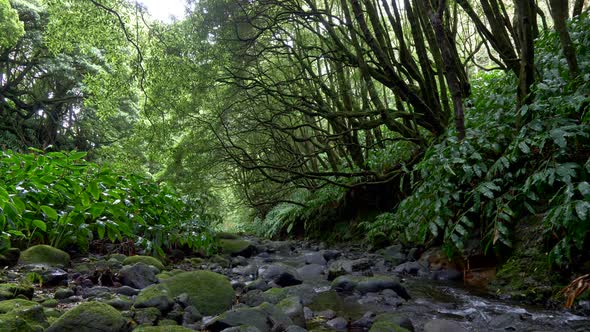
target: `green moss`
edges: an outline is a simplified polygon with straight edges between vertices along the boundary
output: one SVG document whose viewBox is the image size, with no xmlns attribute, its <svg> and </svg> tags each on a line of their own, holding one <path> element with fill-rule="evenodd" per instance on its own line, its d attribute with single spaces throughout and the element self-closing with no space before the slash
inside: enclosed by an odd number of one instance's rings
<svg viewBox="0 0 590 332">
<path fill-rule="evenodd" d="M 56 308 L 59 303 L 59 301 L 55 299 L 48 299 L 44 301 L 43 300 L 42 304 L 44 307 L 49 308 Z"/>
<path fill-rule="evenodd" d="M 275 304 L 279 302 L 289 296 L 288 290 L 285 288 L 271 288 L 261 294 L 264 300 L 264 301 Z"/>
<path fill-rule="evenodd" d="M 4 284 L 0 284 L 0 300 L 5 300 L 12 299 L 23 296 L 29 299 L 31 299 L 34 293 L 34 290 L 32 286 L 25 285 L 21 285 L 10 283 L 6 283 Z"/>
<path fill-rule="evenodd" d="M 239 253 L 243 251 L 252 245 L 249 241 L 236 239 L 221 239 L 220 241 L 220 245 L 223 253 L 231 255 L 234 254 Z"/>
<path fill-rule="evenodd" d="M 31 247 L 21 253 L 20 260 L 21 264 L 46 264 L 54 266 L 61 266 L 65 267 L 70 265 L 70 258 L 69 254 L 59 249 L 46 245 L 37 245 L 32 247 Z"/>
<path fill-rule="evenodd" d="M 230 283 L 225 276 L 209 271 L 195 271 L 181 273 L 163 281 L 162 285 L 168 289 L 172 298 L 184 293 L 188 293 L 191 304 L 195 306 L 203 315 L 216 315 L 230 308 L 234 300 L 235 293 Z"/>
<path fill-rule="evenodd" d="M 111 306 L 104 303 L 93 301 L 80 304 L 64 314 L 51 325 L 46 332 L 51 332 L 74 331 L 78 332 L 103 331 L 121 331 L 127 322 L 120 312 Z"/>
<path fill-rule="evenodd" d="M 525 219 L 519 223 L 516 233 L 528 235 L 518 239 L 515 244 L 514 251 L 509 259 L 500 266 L 496 274 L 496 279 L 490 284 L 490 288 L 498 294 L 506 294 L 517 300 L 525 300 L 542 303 L 548 298 L 557 293 L 561 287 L 560 275 L 557 273 L 550 273 L 551 266 L 544 250 L 543 235 L 543 225 L 541 220 L 538 216 Z"/>
<path fill-rule="evenodd" d="M 384 321 L 376 321 L 371 327 L 369 331 L 370 332 L 408 332 L 410 331 L 404 328 L 403 328 L 396 324 L 392 322 Z"/>
<path fill-rule="evenodd" d="M 43 327 L 37 324 L 32 324 L 22 317 L 10 314 L 0 314 L 0 323 L 1 331 L 6 332 L 41 332 L 44 330 Z"/>
<path fill-rule="evenodd" d="M 173 300 L 167 287 L 162 284 L 155 284 L 147 287 L 142 290 L 137 296 L 135 300 L 135 306 L 140 307 L 147 307 L 153 305 L 155 299 L 159 297 L 167 297 L 170 304 Z"/>
<path fill-rule="evenodd" d="M 22 299 L 10 299 L 12 300 L 8 300 L 2 301 L 0 303 L 0 314 L 4 314 L 20 308 L 25 308 L 32 307 L 38 305 L 40 305 L 36 302 Z"/>
<path fill-rule="evenodd" d="M 113 253 L 115 254 L 108 255 L 109 259 L 115 259 L 117 261 L 122 263 L 127 257 L 126 255 L 118 253 Z"/>
<path fill-rule="evenodd" d="M 130 256 L 124 259 L 123 262 L 124 265 L 132 265 L 136 263 L 140 262 L 145 264 L 154 266 L 160 270 L 162 270 L 165 268 L 161 261 L 153 257 L 149 256 L 135 255 L 137 256 Z"/>
<path fill-rule="evenodd" d="M 332 310 L 340 316 L 351 319 L 355 320 L 363 316 L 364 308 L 359 304 L 355 302 L 350 301 L 346 301 L 335 291 L 328 291 L 319 294 L 308 307 L 314 311 Z"/>
<path fill-rule="evenodd" d="M 0 314 L 7 325 L 12 326 L 17 330 L 14 331 L 20 331 L 20 329 L 27 330 L 38 330 L 40 327 L 47 326 L 47 320 L 42 307 L 37 302 L 20 299 L 10 299 L 12 300 L 0 301 Z M 0 322 L 0 326 L 3 327 L 2 322 Z M 2 331 L 6 331 L 3 328 Z"/>
<path fill-rule="evenodd" d="M 222 256 L 218 255 L 215 255 L 210 258 L 210 262 L 219 264 L 219 266 L 226 268 L 230 266 L 230 261 Z"/>
</svg>

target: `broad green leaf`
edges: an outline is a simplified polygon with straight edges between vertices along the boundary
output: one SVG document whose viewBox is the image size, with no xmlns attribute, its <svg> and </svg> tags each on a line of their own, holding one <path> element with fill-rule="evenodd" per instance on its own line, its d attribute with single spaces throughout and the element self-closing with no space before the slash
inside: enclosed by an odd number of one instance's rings
<svg viewBox="0 0 590 332">
<path fill-rule="evenodd" d="M 97 182 L 93 181 L 89 183 L 88 190 L 94 199 L 94 200 L 98 200 L 100 196 L 100 191 Z"/>
<path fill-rule="evenodd" d="M 7 201 L 9 200 L 9 195 L 5 188 L 1 186 L 0 187 L 0 202 Z"/>
<path fill-rule="evenodd" d="M 567 141 L 565 137 L 566 132 L 559 128 L 557 128 L 550 131 L 550 134 L 552 138 L 556 145 L 563 149 L 567 147 Z"/>
<path fill-rule="evenodd" d="M 100 240 L 101 238 L 101 241 L 104 237 L 105 233 L 105 226 L 103 222 L 101 221 L 97 221 L 96 223 L 97 227 L 97 232 Z"/>
<path fill-rule="evenodd" d="M 12 201 L 16 210 L 18 214 L 22 214 L 25 211 L 26 207 L 25 203 L 24 202 L 21 198 L 17 196 L 13 196 L 12 199 Z"/>
<path fill-rule="evenodd" d="M 20 237 L 26 237 L 21 231 L 13 229 L 9 230 L 7 232 L 12 235 Z"/>
<path fill-rule="evenodd" d="M 576 213 L 581 220 L 586 220 L 588 216 L 588 212 L 590 209 L 590 202 L 586 201 L 576 201 L 575 206 Z"/>
<path fill-rule="evenodd" d="M 457 224 L 455 228 L 455 232 L 456 231 L 463 236 L 464 236 L 468 235 L 468 231 L 460 224 Z"/>
<path fill-rule="evenodd" d="M 580 182 L 578 185 L 578 190 L 583 196 L 587 196 L 590 195 L 590 185 L 588 182 L 584 181 L 585 182 Z"/>
<path fill-rule="evenodd" d="M 90 206 L 89 211 L 91 214 L 93 219 L 95 219 L 101 216 L 106 207 L 106 204 L 102 202 L 97 202 L 99 203 L 95 203 Z"/>
<path fill-rule="evenodd" d="M 47 229 L 46 223 L 41 220 L 37 219 L 36 219 L 32 221 L 33 225 L 38 228 L 45 232 Z"/>
<path fill-rule="evenodd" d="M 521 142 L 517 145 L 524 154 L 529 154 L 531 151 L 528 145 L 524 142 Z"/>
<path fill-rule="evenodd" d="M 47 217 L 52 220 L 57 220 L 58 216 L 58 214 L 56 210 L 46 205 L 42 205 L 40 208 Z"/>
<path fill-rule="evenodd" d="M 88 153 L 83 151 L 79 152 L 74 152 L 76 151 L 69 153 L 69 159 L 72 160 L 78 160 L 84 158 L 87 154 Z"/>
<path fill-rule="evenodd" d="M 80 202 L 82 205 L 83 206 L 89 206 L 90 204 L 90 198 L 87 192 L 82 192 L 79 197 L 80 197 Z"/>
</svg>

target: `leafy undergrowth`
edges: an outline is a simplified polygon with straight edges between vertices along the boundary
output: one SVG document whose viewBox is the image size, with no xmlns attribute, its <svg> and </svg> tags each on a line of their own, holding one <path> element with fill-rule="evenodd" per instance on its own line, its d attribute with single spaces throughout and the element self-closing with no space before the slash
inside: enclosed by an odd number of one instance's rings
<svg viewBox="0 0 590 332">
<path fill-rule="evenodd" d="M 86 162 L 84 152 L 44 152 L 39 149 L 25 155 L 8 150 L 0 155 L 0 239 L 3 249 L 11 245 L 22 247 L 40 243 L 62 248 L 74 246 L 83 251 L 88 249 L 90 241 L 94 239 L 108 239 L 114 242 L 133 241 L 135 245 L 150 253 L 160 256 L 164 255 L 164 249 L 179 246 L 208 250 L 212 244 L 212 238 L 207 229 L 216 218 L 206 213 L 203 207 L 180 197 L 167 188 L 141 176 L 130 174 L 117 174 L 106 167 Z"/>
<path fill-rule="evenodd" d="M 449 254 L 462 253 L 468 240 L 476 236 L 480 238 L 483 250 L 510 251 L 516 238 L 530 235 L 516 232 L 519 223 L 529 215 L 542 214 L 544 249 L 550 263 L 566 268 L 583 258 L 581 254 L 587 249 L 590 225 L 590 117 L 588 111 L 590 88 L 590 58 L 587 50 L 590 46 L 590 20 L 586 14 L 571 24 L 572 34 L 578 42 L 580 66 L 584 75 L 575 80 L 570 80 L 565 62 L 559 53 L 558 38 L 554 32 L 548 32 L 537 41 L 538 57 L 537 65 L 542 77 L 534 89 L 535 101 L 515 112 L 514 77 L 502 72 L 484 73 L 472 81 L 473 93 L 467 113 L 467 138 L 459 142 L 451 131 L 446 139 L 428 149 L 423 160 L 413 169 L 415 179 L 413 193 L 387 218 L 390 236 L 400 236 L 411 242 L 443 242 Z"/>
</svg>

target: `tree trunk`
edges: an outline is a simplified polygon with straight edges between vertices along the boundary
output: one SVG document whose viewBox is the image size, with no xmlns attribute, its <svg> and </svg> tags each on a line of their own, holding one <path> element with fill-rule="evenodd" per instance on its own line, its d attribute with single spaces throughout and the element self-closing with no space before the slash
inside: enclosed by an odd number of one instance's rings
<svg viewBox="0 0 590 332">
<path fill-rule="evenodd" d="M 536 24 L 535 6 L 532 0 L 516 0 L 516 7 L 517 21 L 520 50 L 520 59 L 519 82 L 517 94 L 517 108 L 519 109 L 524 105 L 530 104 L 533 101 L 534 97 L 531 91 L 531 87 L 534 82 L 534 27 Z"/>
<path fill-rule="evenodd" d="M 585 0 L 575 0 L 572 15 L 572 17 L 575 17 L 581 15 L 584 6 Z"/>
<path fill-rule="evenodd" d="M 460 71 L 463 69 L 458 66 L 457 53 L 453 51 L 452 47 L 450 44 L 451 40 L 446 32 L 442 21 L 446 5 L 446 0 L 441 0 L 436 11 L 432 8 L 429 0 L 426 0 L 425 6 L 433 28 L 439 49 L 441 50 L 442 57 L 444 64 L 446 78 L 452 98 L 454 107 L 455 122 L 458 138 L 462 141 L 465 137 L 464 114 L 463 99 L 467 91 L 463 92 L 461 78 L 467 75 L 461 75 Z"/>
<path fill-rule="evenodd" d="M 570 35 L 567 30 L 566 22 L 568 18 L 568 0 L 550 0 L 551 14 L 554 21 L 554 26 L 559 35 L 560 40 L 563 52 L 567 62 L 570 73 L 570 79 L 573 79 L 579 75 L 579 69 L 575 52 L 575 48 L 572 42 Z"/>
</svg>

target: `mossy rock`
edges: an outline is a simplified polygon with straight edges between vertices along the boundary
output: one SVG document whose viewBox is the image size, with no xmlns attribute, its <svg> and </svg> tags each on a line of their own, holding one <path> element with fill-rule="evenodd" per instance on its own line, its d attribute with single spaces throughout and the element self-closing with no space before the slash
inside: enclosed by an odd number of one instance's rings
<svg viewBox="0 0 590 332">
<path fill-rule="evenodd" d="M 17 316 L 12 314 L 0 314 L 0 323 L 1 331 L 6 332 L 40 332 L 44 331 L 43 326 L 36 324 L 32 324 L 22 317 Z"/>
<path fill-rule="evenodd" d="M 279 309 L 273 305 L 265 302 L 256 307 L 252 307 L 240 308 L 227 311 L 216 317 L 205 326 L 207 330 L 215 332 L 221 331 L 227 328 L 238 327 L 245 325 L 249 325 L 255 327 L 263 332 L 270 332 L 269 321 L 281 326 L 289 326 L 293 324 L 292 320 L 284 313 Z"/>
<path fill-rule="evenodd" d="M 40 304 L 38 303 L 33 301 L 22 299 L 12 299 L 8 300 L 0 301 L 0 314 L 5 314 L 12 311 L 20 309 L 24 309 L 38 305 Z"/>
<path fill-rule="evenodd" d="M 354 320 L 361 318 L 365 311 L 365 308 L 361 305 L 354 301 L 347 301 L 335 291 L 331 290 L 332 291 L 323 292 L 318 295 L 309 306 L 310 309 L 317 312 L 327 310 L 332 310 L 340 316 Z"/>
<path fill-rule="evenodd" d="M 240 238 L 237 234 L 226 232 L 218 232 L 215 236 L 219 239 L 236 240 Z"/>
<path fill-rule="evenodd" d="M 180 273 L 162 280 L 160 284 L 150 286 L 142 290 L 135 300 L 135 307 L 148 307 L 153 306 L 165 311 L 173 303 L 172 299 L 184 293 L 189 296 L 189 303 L 197 308 L 198 311 L 204 315 L 215 315 L 229 309 L 234 301 L 235 293 L 230 283 L 225 276 L 209 271 L 194 271 Z"/>
<path fill-rule="evenodd" d="M 155 266 L 157 268 L 161 271 L 165 268 L 161 261 L 156 258 L 150 256 L 136 255 L 134 256 L 130 256 L 124 259 L 123 261 L 123 265 L 132 265 L 139 262 L 149 265 Z"/>
<path fill-rule="evenodd" d="M 237 256 L 250 257 L 255 253 L 256 249 L 254 245 L 250 242 L 245 240 L 237 239 L 221 239 L 220 242 L 221 251 L 226 254 L 233 256 Z"/>
<path fill-rule="evenodd" d="M 29 248 L 22 252 L 19 260 L 21 264 L 46 264 L 52 266 L 56 266 L 65 267 L 69 266 L 70 262 L 70 255 L 62 250 L 46 245 L 36 245 Z"/>
<path fill-rule="evenodd" d="M 287 288 L 270 288 L 262 293 L 262 297 L 265 301 L 273 304 L 277 304 L 278 303 L 289 296 L 289 292 L 288 292 Z"/>
<path fill-rule="evenodd" d="M 411 320 L 406 316 L 400 313 L 383 313 L 376 316 L 373 323 L 380 323 L 383 329 L 377 331 L 409 331 L 414 332 L 414 326 Z M 392 324 L 396 326 L 397 330 L 389 330 L 386 328 L 392 328 L 391 325 Z M 398 329 L 401 328 L 401 330 Z"/>
<path fill-rule="evenodd" d="M 57 299 L 46 299 L 41 303 L 43 307 L 50 308 L 54 308 L 58 306 L 59 302 Z"/>
<path fill-rule="evenodd" d="M 215 263 L 224 268 L 226 268 L 230 266 L 230 261 L 222 256 L 218 255 L 215 255 L 210 258 L 210 262 Z"/>
<path fill-rule="evenodd" d="M 28 331 L 37 331 L 40 327 L 43 331 L 43 327 L 48 325 L 47 322 L 43 307 L 36 302 L 22 299 L 10 299 L 12 300 L 0 301 L 0 316 L 3 316 L 0 320 L 0 327 L 4 327 L 2 320 L 8 326 L 15 329 L 14 331 L 19 331 L 22 329 Z M 4 331 L 6 330 L 2 329 L 0 330 Z"/>
<path fill-rule="evenodd" d="M 192 332 L 193 330 L 180 326 L 176 325 L 166 325 L 164 326 L 141 326 L 133 330 L 133 332 L 186 332 Z"/>
<path fill-rule="evenodd" d="M 49 327 L 45 332 L 84 332 L 107 331 L 119 331 L 124 330 L 127 324 L 127 320 L 123 317 L 121 313 L 111 306 L 107 304 L 93 301 L 80 304 L 64 314 Z"/>
<path fill-rule="evenodd" d="M 410 331 L 392 322 L 386 321 L 376 321 L 371 327 L 369 331 L 370 332 L 410 332 Z"/>
<path fill-rule="evenodd" d="M 299 285 L 291 286 L 280 288 L 272 288 L 265 291 L 261 294 L 261 298 L 262 298 L 264 302 L 268 302 L 272 304 L 276 304 L 286 298 L 292 296 L 299 296 L 305 306 L 310 303 L 321 293 L 316 293 L 313 285 L 304 283 Z"/>
<path fill-rule="evenodd" d="M 31 299 L 34 294 L 34 290 L 32 286 L 25 285 L 21 285 L 10 283 L 6 283 L 4 284 L 0 284 L 0 300 L 7 300 L 16 298 L 22 296 Z"/>
<path fill-rule="evenodd" d="M 201 314 L 206 315 L 215 315 L 229 309 L 234 301 L 235 294 L 233 288 L 227 278 L 223 275 L 208 271 L 193 271 L 189 272 L 180 273 L 163 281 L 162 285 L 168 289 L 173 298 L 186 292 L 189 296 L 189 300 L 190 304 L 196 307 Z"/>
<path fill-rule="evenodd" d="M 109 259 L 113 259 L 119 262 L 123 263 L 123 262 L 128 256 L 119 253 L 115 253 L 108 256 Z"/>
<path fill-rule="evenodd" d="M 172 296 L 168 288 L 161 284 L 154 284 L 143 289 L 137 296 L 135 300 L 134 307 L 139 308 L 153 307 L 157 308 L 162 311 L 166 311 L 172 306 L 174 301 Z"/>
<path fill-rule="evenodd" d="M 514 244 L 514 249 L 510 258 L 499 267 L 495 279 L 488 286 L 492 292 L 498 294 L 509 295 L 512 299 L 521 301 L 525 300 L 539 304 L 544 304 L 548 298 L 557 293 L 561 288 L 564 281 L 559 273 L 549 273 L 551 266 L 548 259 L 547 259 L 543 234 L 545 230 L 541 215 L 533 215 L 518 221 L 514 234 L 528 234 L 525 236 L 516 238 Z"/>
<path fill-rule="evenodd" d="M 300 297 L 296 296 L 291 296 L 284 299 L 277 304 L 277 308 L 284 312 L 286 315 L 290 317 L 294 324 L 302 327 L 306 327 L 306 322 L 304 312 L 303 305 Z"/>
</svg>

